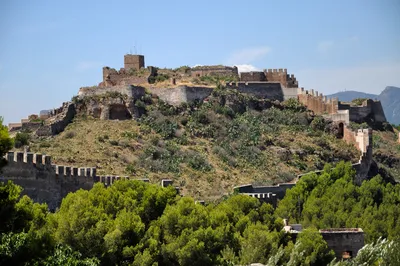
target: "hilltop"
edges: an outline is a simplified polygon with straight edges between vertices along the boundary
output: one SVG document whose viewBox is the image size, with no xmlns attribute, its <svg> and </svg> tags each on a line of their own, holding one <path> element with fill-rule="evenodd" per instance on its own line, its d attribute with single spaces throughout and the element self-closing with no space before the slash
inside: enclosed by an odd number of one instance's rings
<svg viewBox="0 0 400 266">
<path fill-rule="evenodd" d="M 63 196 L 80 188 L 91 188 L 95 182 L 102 182 L 108 185 L 120 177 L 126 176 L 138 179 L 149 179 L 153 184 L 165 180 L 180 188 L 182 194 L 192 196 L 197 199 L 213 200 L 237 190 L 250 189 L 249 185 L 272 185 L 286 183 L 285 188 L 295 185 L 300 175 L 313 171 L 320 171 L 326 163 L 350 162 L 356 171 L 357 184 L 380 173 L 387 180 L 398 178 L 399 150 L 397 143 L 398 132 L 388 124 L 380 101 L 368 99 L 346 102 L 324 96 L 316 91 L 299 88 L 297 79 L 285 69 L 266 69 L 262 71 L 238 73 L 238 68 L 223 65 L 191 67 L 183 66 L 176 69 L 164 69 L 151 66 L 144 68 L 144 55 L 124 55 L 124 68 L 118 70 L 108 67 L 103 67 L 103 79 L 98 85 L 80 88 L 78 94 L 58 108 L 22 119 L 20 123 L 9 124 L 10 133 L 22 132 L 16 142 L 22 146 L 30 134 L 30 154 L 16 153 L 7 155 L 10 166 L 5 168 L 6 174 L 4 178 L 18 181 L 39 200 L 51 203 L 52 208 L 56 208 Z M 285 193 L 272 193 L 275 188 L 270 186 L 263 189 L 263 195 L 274 201 Z M 44 197 L 35 192 L 43 180 L 50 182 L 43 190 Z M 35 178 L 38 182 L 27 183 L 24 178 Z M 52 197 L 54 191 L 58 191 L 56 197 Z M 372 151 L 378 147 L 378 154 Z M 26 171 L 19 173 L 21 167 Z"/>
<path fill-rule="evenodd" d="M 163 178 L 173 179 L 183 190 L 185 194 L 198 198 L 215 199 L 231 192 L 234 186 L 247 183 L 264 184 L 273 184 L 292 181 L 299 174 L 320 169 L 328 162 L 336 162 L 340 160 L 357 162 L 359 154 L 355 147 L 338 139 L 330 130 L 330 123 L 319 116 L 315 116 L 294 100 L 280 103 L 248 97 L 232 90 L 223 90 L 214 93 L 205 103 L 183 104 L 175 107 L 156 99 L 146 105 L 147 114 L 137 120 L 99 120 L 85 115 L 77 116 L 62 133 L 51 138 L 40 138 L 33 140 L 30 146 L 32 151 L 52 155 L 54 163 L 62 165 L 97 166 L 97 174 L 131 175 L 141 178 L 149 178 L 151 182 L 157 182 Z"/>
</svg>

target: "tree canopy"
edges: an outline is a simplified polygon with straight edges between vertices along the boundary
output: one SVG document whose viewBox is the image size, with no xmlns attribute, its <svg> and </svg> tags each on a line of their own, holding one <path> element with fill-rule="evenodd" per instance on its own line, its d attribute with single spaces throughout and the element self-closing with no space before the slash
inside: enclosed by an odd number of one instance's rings
<svg viewBox="0 0 400 266">
<path fill-rule="evenodd" d="M 98 182 L 90 191 L 82 190 L 68 194 L 56 212 L 49 213 L 46 205 L 35 203 L 26 196 L 20 197 L 21 188 L 11 182 L 0 184 L 0 265 L 192 265 L 246 265 L 257 262 L 272 265 L 358 265 L 365 262 L 398 261 L 398 257 L 392 249 L 399 246 L 399 220 L 400 185 L 386 184 L 379 175 L 363 182 L 361 186 L 356 186 L 353 181 L 355 173 L 350 164 L 340 163 L 335 168 L 327 165 L 321 175 L 312 174 L 304 176 L 295 187 L 287 191 L 285 198 L 279 202 L 277 209 L 268 204 L 260 203 L 258 199 L 243 195 L 232 195 L 221 201 L 207 205 L 197 204 L 192 198 L 177 196 L 174 187 L 165 188 L 140 181 L 118 181 L 108 188 Z M 350 262 L 331 262 L 335 256 L 317 229 L 331 227 L 362 227 L 366 234 L 367 246 Z M 305 228 L 293 242 L 292 235 L 282 231 L 282 218 L 289 218 L 291 223 L 300 222 Z"/>
</svg>

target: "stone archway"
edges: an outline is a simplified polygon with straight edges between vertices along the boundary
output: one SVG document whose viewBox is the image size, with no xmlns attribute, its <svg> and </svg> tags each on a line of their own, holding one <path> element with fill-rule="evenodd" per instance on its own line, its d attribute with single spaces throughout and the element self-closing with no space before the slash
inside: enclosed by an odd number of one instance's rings
<svg viewBox="0 0 400 266">
<path fill-rule="evenodd" d="M 123 104 L 113 104 L 109 106 L 109 119 L 112 120 L 123 120 L 132 119 L 132 116 L 125 105 Z"/>
</svg>

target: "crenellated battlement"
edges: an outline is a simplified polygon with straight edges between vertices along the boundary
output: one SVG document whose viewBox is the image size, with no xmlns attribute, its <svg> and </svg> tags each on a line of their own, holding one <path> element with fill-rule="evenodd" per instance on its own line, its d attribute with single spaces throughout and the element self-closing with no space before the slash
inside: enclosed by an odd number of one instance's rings
<svg viewBox="0 0 400 266">
<path fill-rule="evenodd" d="M 74 192 L 80 189 L 90 190 L 94 184 L 98 182 L 102 183 L 106 186 L 110 186 L 115 182 L 119 180 L 136 180 L 145 182 L 149 182 L 149 179 L 140 179 L 127 176 L 107 175 L 97 176 L 96 167 L 80 167 L 52 164 L 51 156 L 43 154 L 27 152 L 16 152 L 10 151 L 4 157 L 8 164 L 2 168 L 2 173 L 0 177 L 0 181 L 12 180 L 16 184 L 24 188 L 23 193 L 27 195 L 35 201 L 48 204 L 50 210 L 54 210 L 59 207 L 63 198 L 70 192 Z M 167 179 L 161 179 L 161 186 L 165 187 L 173 185 L 173 180 Z M 179 193 L 179 187 L 175 187 L 177 193 Z"/>
<path fill-rule="evenodd" d="M 338 111 L 338 98 L 328 98 L 321 93 L 312 89 L 310 90 L 304 90 L 304 88 L 300 88 L 298 89 L 297 98 L 300 103 L 301 103 L 307 107 L 307 109 L 311 110 L 316 114 L 325 115 L 329 115 L 336 114 Z"/>
<path fill-rule="evenodd" d="M 59 165 L 52 164 L 51 156 L 43 154 L 34 153 L 28 152 L 11 152 L 13 151 L 7 153 L 4 157 L 11 166 L 15 163 L 21 168 L 25 168 L 22 164 L 27 164 L 28 167 L 33 167 L 39 170 L 43 170 L 46 169 L 51 172 L 54 173 L 55 177 L 75 177 L 96 178 L 96 167 L 78 167 Z"/>
</svg>

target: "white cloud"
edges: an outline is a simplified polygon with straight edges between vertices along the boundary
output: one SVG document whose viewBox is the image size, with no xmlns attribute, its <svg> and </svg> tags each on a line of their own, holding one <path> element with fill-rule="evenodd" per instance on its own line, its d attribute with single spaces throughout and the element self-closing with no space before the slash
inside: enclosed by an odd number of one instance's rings
<svg viewBox="0 0 400 266">
<path fill-rule="evenodd" d="M 82 61 L 78 63 L 75 68 L 77 72 L 83 72 L 87 70 L 98 68 L 102 66 L 102 63 L 94 61 Z"/>
<path fill-rule="evenodd" d="M 379 94 L 386 86 L 400 86 L 400 62 L 389 62 L 385 63 L 380 62 L 373 64 L 371 63 L 358 66 L 328 69 L 307 69 L 296 71 L 295 76 L 299 82 L 299 86 L 303 87 L 307 90 L 313 89 L 326 94 L 331 94 L 339 91 L 350 90 L 354 90 L 369 93 Z"/>
<path fill-rule="evenodd" d="M 256 71 L 260 71 L 260 69 L 252 65 L 248 64 L 243 64 L 239 65 L 236 65 L 238 69 L 239 72 L 245 72 Z"/>
<path fill-rule="evenodd" d="M 266 56 L 271 50 L 269 47 L 265 46 L 260 46 L 262 47 L 258 47 L 248 48 L 242 49 L 235 52 L 227 59 L 227 64 L 234 65 L 249 64 Z"/>
<path fill-rule="evenodd" d="M 332 49 L 334 45 L 334 42 L 332 41 L 322 41 L 318 43 L 317 47 L 317 51 L 321 53 L 326 53 Z"/>
</svg>

